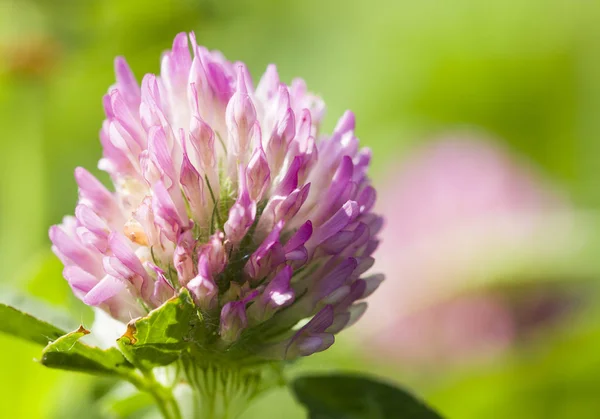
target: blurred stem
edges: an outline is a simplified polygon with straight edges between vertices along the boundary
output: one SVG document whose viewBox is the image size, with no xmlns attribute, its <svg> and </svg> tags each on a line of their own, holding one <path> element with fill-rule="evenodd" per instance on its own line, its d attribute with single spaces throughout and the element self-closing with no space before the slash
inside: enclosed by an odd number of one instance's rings
<svg viewBox="0 0 600 419">
<path fill-rule="evenodd" d="M 154 399 L 162 415 L 166 419 L 183 419 L 177 402 L 171 389 L 160 384 L 156 379 L 152 371 L 147 370 L 143 372 L 143 378 L 136 374 L 132 374 L 126 377 L 133 385 L 141 391 L 149 393 Z"/>
</svg>

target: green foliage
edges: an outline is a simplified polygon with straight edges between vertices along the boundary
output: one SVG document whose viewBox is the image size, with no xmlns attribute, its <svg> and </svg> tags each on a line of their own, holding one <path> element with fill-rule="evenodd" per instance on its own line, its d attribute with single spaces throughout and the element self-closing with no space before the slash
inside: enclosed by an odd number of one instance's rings
<svg viewBox="0 0 600 419">
<path fill-rule="evenodd" d="M 40 348 L 78 326 L 75 320 L 80 317 L 67 315 L 67 310 L 55 300 L 50 304 L 37 298 L 52 295 L 55 290 L 49 289 L 56 283 L 63 284 L 68 288 L 63 278 L 54 276 L 42 269 L 36 298 L 26 297 L 22 294 L 9 291 L 4 288 L 0 288 L 0 369 L 1 373 L 0 388 L 4 400 L 11 400 L 3 405 L 2 416 L 9 418 L 51 418 L 54 411 L 61 411 L 60 419 L 69 419 L 81 417 L 74 413 L 73 400 L 77 400 L 80 405 L 93 398 L 92 394 L 84 394 L 90 387 L 89 376 L 70 374 L 60 370 L 44 368 L 40 363 L 31 361 L 40 358 Z M 68 397 L 61 395 L 70 384 L 71 388 Z M 25 269 L 29 270 L 36 265 L 29 263 Z M 98 416 L 88 415 L 87 419 L 96 419 Z M 37 395 L 31 398 L 32 393 Z"/>
<path fill-rule="evenodd" d="M 126 377 L 134 370 L 134 366 L 146 371 L 158 366 L 168 365 L 176 361 L 191 341 L 191 334 L 200 320 L 188 290 L 183 289 L 178 296 L 174 297 L 158 308 L 150 312 L 147 316 L 132 320 L 128 325 L 126 333 L 117 341 L 120 351 L 115 346 L 105 350 L 84 344 L 79 340 L 90 332 L 81 325 L 77 331 L 66 334 L 59 329 L 10 307 L 0 305 L 0 315 L 5 312 L 24 322 L 30 322 L 34 328 L 30 333 L 23 335 L 42 343 L 49 343 L 43 351 L 42 364 L 48 367 L 98 374 L 114 374 Z M 16 323 L 10 319 L 2 323 L 10 325 Z M 19 331 L 13 327 L 15 334 Z"/>
<path fill-rule="evenodd" d="M 41 302 L 22 296 L 9 298 L 11 304 L 0 303 L 0 331 L 41 345 L 45 345 L 66 333 L 63 329 L 53 325 L 53 323 L 64 324 L 68 324 L 69 320 L 65 321 L 65 315 L 45 305 Z M 29 313 L 34 311 L 35 315 Z"/>
<path fill-rule="evenodd" d="M 81 326 L 75 331 L 66 334 L 60 328 L 6 304 L 0 304 L 0 330 L 39 344 L 47 344 L 42 353 L 41 362 L 45 367 L 120 378 L 128 381 L 147 395 L 132 394 L 131 397 L 120 398 L 103 406 L 104 410 L 111 415 L 121 416 L 148 406 L 148 399 L 153 397 L 165 418 L 179 418 L 180 414 L 170 389 L 157 382 L 151 370 L 153 367 L 167 365 L 176 361 L 185 351 L 191 340 L 191 336 L 200 319 L 188 290 L 183 290 L 179 294 L 145 316 L 129 323 L 127 331 L 118 341 L 118 345 L 122 352 L 115 346 L 104 350 L 84 343 L 80 340 L 91 332 Z M 40 311 L 40 306 L 36 303 L 36 311 Z"/>
<path fill-rule="evenodd" d="M 91 332 L 82 327 L 77 330 L 67 334 L 48 344 L 42 353 L 41 363 L 47 367 L 96 374 L 118 375 L 124 377 L 128 376 L 132 372 L 133 367 L 115 347 L 105 350 L 84 344 L 79 340 L 84 336 Z"/>
<path fill-rule="evenodd" d="M 190 334 L 200 320 L 188 290 L 183 289 L 178 296 L 174 297 L 158 308 L 150 312 L 147 316 L 134 320 L 128 324 L 127 331 L 118 341 L 119 346 L 131 362 L 145 370 L 153 367 L 167 365 L 178 359 L 182 352 L 189 344 L 191 339 Z"/>
<path fill-rule="evenodd" d="M 13 335 L 17 337 L 43 345 L 63 335 L 65 332 L 50 324 L 36 318 L 31 315 L 22 312 L 13 307 L 4 304 L 0 304 L 0 331 Z"/>
<path fill-rule="evenodd" d="M 384 419 L 388 418 L 409 419 L 442 419 L 439 415 L 408 393 L 389 384 L 362 376 L 337 374 L 339 375 L 324 375 L 306 376 L 298 378 L 293 382 L 293 389 L 299 401 L 308 408 L 310 419 Z"/>
</svg>

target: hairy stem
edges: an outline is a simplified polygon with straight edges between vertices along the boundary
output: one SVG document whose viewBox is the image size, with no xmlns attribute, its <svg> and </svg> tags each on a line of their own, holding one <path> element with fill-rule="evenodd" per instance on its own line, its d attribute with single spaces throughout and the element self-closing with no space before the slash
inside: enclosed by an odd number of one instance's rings
<svg viewBox="0 0 600 419">
<path fill-rule="evenodd" d="M 269 371 L 263 367 L 255 369 L 229 365 L 207 363 L 197 364 L 193 358 L 183 359 L 183 366 L 188 382 L 195 392 L 195 419 L 236 419 L 258 395 L 275 384 L 264 373 Z"/>
</svg>

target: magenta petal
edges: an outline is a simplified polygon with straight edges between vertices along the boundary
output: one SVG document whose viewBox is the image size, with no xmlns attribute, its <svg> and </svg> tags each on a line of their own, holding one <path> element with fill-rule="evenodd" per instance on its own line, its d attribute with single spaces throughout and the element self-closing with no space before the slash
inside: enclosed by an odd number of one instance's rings
<svg viewBox="0 0 600 419">
<path fill-rule="evenodd" d="M 339 120 L 334 130 L 335 133 L 343 134 L 349 131 L 354 131 L 356 122 L 354 113 L 350 111 L 346 111 L 343 115 Z"/>
<path fill-rule="evenodd" d="M 192 232 L 189 230 L 179 236 L 178 244 L 175 249 L 173 259 L 173 263 L 177 272 L 179 281 L 183 286 L 192 279 L 196 275 L 193 257 L 194 247 L 194 242 Z"/>
<path fill-rule="evenodd" d="M 168 282 L 163 274 L 158 274 L 155 282 L 151 300 L 157 307 L 163 304 L 165 301 L 174 296 L 175 292 L 172 286 Z"/>
<path fill-rule="evenodd" d="M 216 299 L 218 295 L 218 290 L 217 286 L 212 279 L 204 273 L 200 272 L 197 276 L 191 279 L 186 285 L 186 287 L 190 292 L 196 304 L 203 310 L 210 310 L 214 308 L 216 303 Z"/>
<path fill-rule="evenodd" d="M 194 116 L 191 120 L 190 134 L 189 135 L 190 147 L 186 147 L 186 151 L 192 163 L 197 169 L 206 171 L 211 168 L 216 164 L 215 157 L 215 153 L 214 140 L 215 136 L 214 132 L 209 125 L 197 116 Z"/>
<path fill-rule="evenodd" d="M 335 340 L 333 334 L 328 333 L 324 333 L 317 336 L 310 336 L 305 338 L 297 343 L 297 351 L 300 356 L 308 356 L 325 350 L 332 346 Z"/>
<path fill-rule="evenodd" d="M 163 183 L 159 181 L 154 185 L 153 190 L 152 208 L 157 222 L 161 227 L 166 236 L 173 242 L 176 242 L 177 236 L 182 229 L 187 227 L 188 223 L 181 217 L 175 205 L 171 196 L 165 187 Z M 179 191 L 174 192 L 179 193 Z"/>
<path fill-rule="evenodd" d="M 191 210 L 193 216 L 198 216 L 195 220 L 204 214 L 204 183 L 201 176 L 191 163 L 186 153 L 184 153 L 180 177 L 180 182 L 183 192 Z"/>
<path fill-rule="evenodd" d="M 258 313 L 259 320 L 263 321 L 268 318 L 269 318 L 279 309 L 292 304 L 295 296 L 294 290 L 291 288 L 290 283 L 292 276 L 292 268 L 288 265 L 278 273 L 275 276 L 267 285 L 256 304 L 258 308 L 259 315 Z"/>
<path fill-rule="evenodd" d="M 114 176 L 121 173 L 133 173 L 133 167 L 125 151 L 118 148 L 113 145 L 110 139 L 109 130 L 110 132 L 110 120 L 104 120 L 100 135 L 100 140 L 103 150 L 103 157 L 98 164 L 98 168 L 107 172 Z M 77 170 L 76 172 L 76 180 L 77 178 Z M 81 190 L 80 192 L 80 200 L 81 198 Z"/>
<path fill-rule="evenodd" d="M 214 275 L 220 274 L 226 267 L 228 260 L 228 256 L 223 242 L 224 236 L 222 232 L 217 232 L 209 238 L 208 244 L 203 247 L 201 254 L 206 256 L 208 267 L 213 276 Z"/>
<path fill-rule="evenodd" d="M 85 271 L 77 266 L 67 266 L 63 271 L 63 275 L 67 280 L 69 284 L 73 289 L 81 292 L 85 294 L 89 292 L 99 281 L 96 277 Z"/>
<path fill-rule="evenodd" d="M 343 229 L 358 216 L 359 212 L 358 204 L 354 201 L 348 201 L 332 216 L 317 229 L 311 240 L 314 244 L 319 244 Z"/>
<path fill-rule="evenodd" d="M 336 304 L 335 309 L 337 311 L 344 311 L 348 310 L 351 305 L 358 300 L 362 298 L 365 293 L 367 284 L 364 280 L 358 279 L 350 285 L 350 292 L 340 301 Z"/>
<path fill-rule="evenodd" d="M 364 181 L 366 176 L 366 171 L 368 170 L 371 159 L 372 151 L 368 148 L 362 148 L 358 153 L 354 159 L 354 167 L 355 169 L 353 179 L 355 182 L 359 183 Z"/>
<path fill-rule="evenodd" d="M 228 239 L 235 245 L 239 244 L 242 240 L 254 222 L 256 215 L 256 202 L 251 200 L 245 182 L 245 176 L 240 177 L 239 193 L 238 198 L 230 210 L 228 219 L 224 226 L 224 230 Z"/>
<path fill-rule="evenodd" d="M 361 256 L 369 256 L 373 254 L 378 247 L 381 241 L 374 239 L 371 240 L 369 240 Z"/>
<path fill-rule="evenodd" d="M 116 57 L 114 64 L 115 72 L 117 80 L 117 87 L 123 95 L 130 107 L 139 106 L 141 98 L 141 90 L 133 73 L 129 67 L 126 61 L 123 57 Z"/>
<path fill-rule="evenodd" d="M 371 233 L 368 226 L 365 223 L 359 222 L 354 231 L 354 236 L 352 242 L 352 247 L 357 249 L 366 244 L 371 237 Z"/>
<path fill-rule="evenodd" d="M 141 138 L 141 134 L 140 130 L 141 128 L 137 114 L 137 109 L 131 107 L 126 101 L 122 94 L 119 90 L 113 90 L 110 94 L 110 104 L 112 111 L 113 118 L 110 119 L 119 121 L 121 125 L 138 145 L 141 147 L 145 147 L 145 141 Z"/>
<path fill-rule="evenodd" d="M 357 201 L 361 213 L 365 213 L 371 210 L 375 204 L 376 196 L 376 192 L 374 188 L 368 185 L 361 193 L 358 198 Z"/>
<path fill-rule="evenodd" d="M 107 275 L 92 289 L 86 294 L 83 300 L 85 304 L 93 306 L 98 306 L 104 303 L 126 289 L 126 283 L 122 280 L 109 275 Z"/>
<path fill-rule="evenodd" d="M 311 137 L 312 119 L 310 111 L 307 109 L 302 109 L 300 117 L 300 121 L 298 124 L 296 136 L 297 141 L 300 142 L 299 147 L 300 150 L 305 150 L 306 145 L 305 142 Z"/>
<path fill-rule="evenodd" d="M 313 290 L 315 301 L 318 301 L 326 297 L 344 285 L 350 278 L 353 272 L 357 267 L 358 263 L 355 258 L 348 258 L 339 264 L 329 273 L 319 280 L 314 290 Z"/>
<path fill-rule="evenodd" d="M 299 171 L 301 167 L 302 161 L 302 157 L 296 156 L 293 160 L 288 169 L 284 177 L 279 184 L 275 193 L 278 195 L 286 196 L 289 195 L 292 191 L 298 187 L 298 177 Z"/>
<path fill-rule="evenodd" d="M 246 172 L 248 188 L 251 199 L 256 200 L 260 200 L 270 184 L 270 172 L 265 153 L 262 149 L 262 147 L 258 147 L 250 159 Z"/>
<path fill-rule="evenodd" d="M 285 353 L 285 358 L 292 359 L 298 356 L 307 356 L 326 349 L 332 345 L 334 341 L 333 335 L 325 331 L 332 326 L 334 319 L 334 310 L 332 306 L 328 305 L 322 309 L 302 328 L 292 337 Z"/>
<path fill-rule="evenodd" d="M 295 117 L 290 105 L 290 99 L 288 89 L 284 84 L 279 84 L 278 93 L 274 102 L 267 111 L 265 126 L 264 130 L 268 140 L 265 148 L 270 169 L 274 171 L 279 171 L 283 163 L 291 141 L 295 134 Z"/>
<path fill-rule="evenodd" d="M 237 71 L 237 76 L 236 91 L 228 103 L 226 113 L 226 119 L 229 132 L 228 151 L 237 156 L 244 156 L 250 145 L 249 143 L 250 133 L 256 121 L 256 110 L 248 93 L 246 83 L 246 72 L 243 65 L 239 65 Z"/>
<path fill-rule="evenodd" d="M 320 224 L 325 220 L 330 217 L 333 212 L 349 199 L 350 193 L 352 190 L 352 185 L 351 181 L 353 172 L 353 164 L 351 158 L 348 156 L 344 156 L 341 161 L 336 171 L 325 196 L 324 201 L 318 212 L 319 216 L 313 220 L 316 225 Z"/>
<path fill-rule="evenodd" d="M 277 206 L 275 215 L 275 219 L 282 221 L 287 222 L 293 218 L 298 212 L 306 200 L 310 191 L 311 184 L 309 183 L 300 188 L 293 191 Z"/>
<path fill-rule="evenodd" d="M 85 169 L 81 167 L 75 168 L 75 178 L 79 188 L 79 193 L 80 203 L 88 205 L 98 213 L 104 214 L 112 212 L 115 204 L 113 196 L 104 185 Z"/>
<path fill-rule="evenodd" d="M 258 291 L 255 290 L 244 298 L 242 300 L 230 302 L 225 304 L 221 312 L 221 318 L 219 332 L 221 339 L 228 343 L 232 343 L 238 339 L 241 333 L 248 325 L 248 320 L 246 314 L 246 304 L 255 299 L 258 295 Z"/>
<path fill-rule="evenodd" d="M 294 262 L 292 264 L 293 268 L 298 268 L 302 266 L 308 262 L 309 256 L 308 250 L 304 247 L 301 247 L 293 251 L 285 254 L 286 261 Z"/>
<path fill-rule="evenodd" d="M 147 274 L 140 260 L 131 248 L 131 243 L 122 233 L 112 232 L 109 238 L 109 245 L 115 257 L 129 269 L 136 274 L 142 277 L 147 277 Z"/>
<path fill-rule="evenodd" d="M 91 208 L 86 205 L 81 204 L 77 206 L 75 211 L 76 217 L 80 224 L 85 227 L 89 230 L 98 235 L 107 238 L 109 229 L 105 221 L 98 216 Z"/>
<path fill-rule="evenodd" d="M 259 279 L 268 274 L 273 267 L 284 262 L 284 257 L 283 250 L 279 241 L 279 237 L 283 227 L 283 223 L 279 222 L 253 253 L 250 257 L 243 270 L 253 279 Z"/>
<path fill-rule="evenodd" d="M 291 252 L 299 247 L 304 245 L 310 238 L 313 231 L 312 222 L 309 220 L 300 227 L 296 232 L 286 243 L 284 247 L 285 253 Z"/>
<path fill-rule="evenodd" d="M 76 227 L 76 235 L 78 239 L 82 244 L 84 246 L 91 249 L 94 248 L 100 252 L 101 254 L 105 254 L 108 248 L 108 241 L 106 235 L 99 235 L 91 231 L 87 228 L 82 226 Z"/>
<path fill-rule="evenodd" d="M 146 74 L 142 80 L 141 93 L 140 116 L 143 128 L 147 131 L 153 126 L 164 125 L 165 117 L 162 110 L 163 104 L 163 98 L 161 94 L 157 77 L 151 74 Z"/>
<path fill-rule="evenodd" d="M 51 226 L 49 233 L 49 237 L 65 265 L 75 264 L 79 266 L 88 273 L 95 275 L 100 273 L 100 259 L 93 256 L 91 252 L 81 244 L 74 238 L 70 236 L 59 226 Z"/>
<path fill-rule="evenodd" d="M 215 240 L 214 235 L 212 239 L 213 244 L 205 245 L 198 255 L 197 275 L 188 282 L 186 286 L 190 291 L 197 305 L 203 310 L 211 310 L 216 306 L 219 289 L 214 281 L 214 275 L 218 274 L 222 268 L 220 258 L 225 256 L 220 254 L 221 248 L 219 239 L 219 245 L 214 245 Z"/>
<path fill-rule="evenodd" d="M 328 239 L 321 243 L 320 247 L 324 252 L 330 254 L 338 254 L 349 245 L 352 243 L 355 235 L 355 231 L 350 231 L 342 230 L 332 236 Z"/>
<path fill-rule="evenodd" d="M 280 82 L 279 76 L 275 64 L 269 64 L 264 74 L 258 84 L 256 91 L 257 96 L 264 98 L 268 100 L 274 98 L 278 91 L 279 86 Z"/>
<path fill-rule="evenodd" d="M 106 252 L 108 245 L 109 228 L 105 221 L 100 218 L 89 206 L 80 204 L 76 208 L 76 217 L 80 225 L 76 229 L 76 233 L 81 242 L 82 243 L 87 246 L 94 247 L 102 253 Z"/>
<path fill-rule="evenodd" d="M 140 144 L 134 139 L 131 133 L 123 124 L 120 120 L 115 118 L 111 120 L 110 119 L 108 131 L 110 141 L 113 146 L 122 152 L 124 156 L 128 159 L 132 167 L 137 168 L 139 165 L 139 156 L 142 151 Z"/>
<path fill-rule="evenodd" d="M 164 129 L 160 126 L 152 126 L 148 133 L 148 153 L 150 158 L 159 169 L 167 176 L 170 181 L 169 184 L 169 188 L 178 181 L 175 171 L 175 167 L 171 155 L 171 151 L 169 147 Z"/>
<path fill-rule="evenodd" d="M 334 312 L 333 307 L 328 305 L 319 311 L 301 330 L 301 331 L 309 333 L 321 333 L 325 331 L 331 324 L 333 320 L 333 316 Z"/>
<path fill-rule="evenodd" d="M 192 62 L 189 51 L 187 34 L 182 32 L 182 33 L 177 34 L 174 40 L 172 50 L 165 53 L 161 69 L 162 75 L 164 78 L 168 79 L 168 83 L 172 86 L 185 84 L 187 82 L 188 76 Z"/>
<path fill-rule="evenodd" d="M 366 224 L 369 228 L 369 232 L 372 237 L 378 234 L 381 230 L 384 224 L 384 219 L 376 214 L 370 213 L 361 216 L 361 221 Z"/>
<path fill-rule="evenodd" d="M 114 114 L 112 109 L 111 98 L 110 94 L 107 94 L 103 96 L 102 102 L 106 117 L 109 119 L 113 119 L 114 118 Z"/>
<path fill-rule="evenodd" d="M 203 67 L 205 71 L 205 77 L 216 100 L 222 103 L 227 103 L 230 99 L 234 91 L 234 81 L 232 77 L 226 73 L 222 63 L 218 62 L 212 54 L 202 47 L 198 47 L 197 50 Z"/>
</svg>

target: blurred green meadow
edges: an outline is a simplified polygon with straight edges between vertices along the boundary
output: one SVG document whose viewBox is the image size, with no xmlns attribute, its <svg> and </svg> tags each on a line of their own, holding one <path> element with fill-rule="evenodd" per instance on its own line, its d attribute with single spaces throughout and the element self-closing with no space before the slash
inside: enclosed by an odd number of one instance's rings
<svg viewBox="0 0 600 419">
<path fill-rule="evenodd" d="M 470 127 L 499 138 L 512 152 L 525 157 L 566 193 L 578 208 L 595 213 L 600 207 L 600 3 L 582 0 L 399 1 L 395 0 L 320 1 L 232 0 L 0 0 L 0 288 L 2 295 L 16 289 L 62 307 L 89 326 L 92 314 L 75 300 L 61 274 L 62 266 L 50 253 L 46 229 L 74 210 L 77 194 L 72 170 L 84 165 L 106 182 L 109 178 L 95 168 L 101 152 L 98 135 L 103 117 L 101 98 L 114 79 L 112 61 L 115 55 L 125 55 L 139 81 L 145 72 L 159 72 L 159 58 L 177 32 L 194 30 L 200 43 L 223 52 L 229 60 L 246 62 L 256 82 L 269 63 L 275 63 L 284 82 L 300 75 L 328 106 L 325 130 L 330 130 L 344 110 L 353 109 L 357 118 L 357 136 L 374 152 L 373 180 L 378 184 L 411 148 L 446 130 Z M 377 373 L 413 388 L 448 418 L 600 418 L 600 317 L 593 303 L 562 327 L 540 337 L 532 344 L 515 348 L 493 363 L 445 372 L 431 369 L 425 377 L 407 372 L 408 368 L 370 359 L 355 339 L 343 334 L 336 345 L 294 367 L 294 371 L 339 369 Z M 41 348 L 0 334 L 0 386 L 3 418 L 91 418 L 121 417 L 103 404 L 112 382 L 49 370 L 34 362 Z M 305 413 L 285 390 L 275 390 L 250 409 L 243 418 L 254 418 L 304 417 Z M 593 256 L 583 261 L 591 266 L 573 266 L 573 276 L 598 270 Z M 595 297 L 596 284 L 590 286 L 590 301 Z"/>
</svg>

